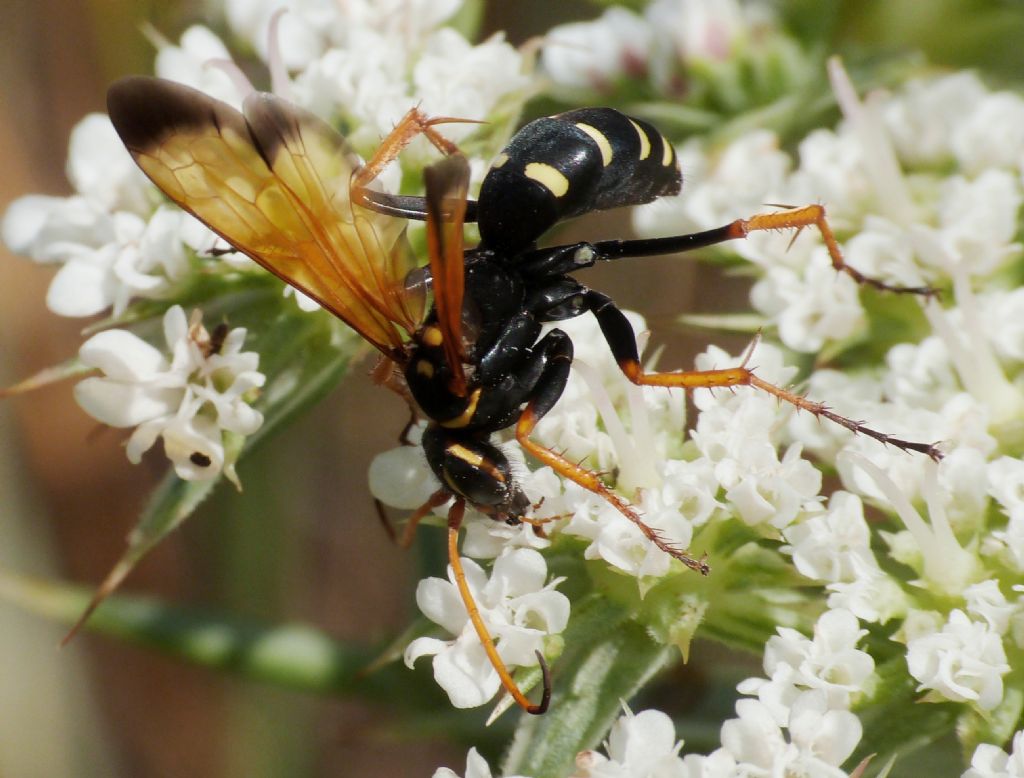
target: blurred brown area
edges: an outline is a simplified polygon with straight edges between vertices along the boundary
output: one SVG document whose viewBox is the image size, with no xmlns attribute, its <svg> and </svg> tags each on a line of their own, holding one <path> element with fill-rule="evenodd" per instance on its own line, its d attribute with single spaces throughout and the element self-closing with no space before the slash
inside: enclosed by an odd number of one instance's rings
<svg viewBox="0 0 1024 778">
<path fill-rule="evenodd" d="M 67 673 L 68 682 L 41 701 L 39 685 L 0 684 L 0 770 L 3 775 L 215 776 L 302 775 L 428 776 L 439 763 L 463 770 L 464 751 L 448 745 L 395 737 L 385 713 L 358 705 L 265 689 L 85 633 L 64 650 L 55 649 L 61 630 L 45 624 L 40 635 L 18 615 L 0 608 L 0 657 L 21 656 L 26 665 L 4 667 L 3 673 Z M 127 581 L 128 590 L 278 621 L 303 620 L 340 637 L 371 643 L 395 635 L 407 625 L 413 610 L 410 557 L 387 542 L 366 489 L 366 469 L 373 454 L 393 445 L 406 416 L 400 401 L 372 386 L 362 365 L 329 399 L 274 440 L 241 475 L 254 468 L 274 474 L 273 492 L 257 491 L 272 507 L 247 515 L 249 501 L 227 490 L 145 560 Z M 99 429 L 73 402 L 69 382 L 0 404 L 0 450 L 12 461 L 0 500 L 1 564 L 23 574 L 52 576 L 89 585 L 99 582 L 120 554 L 146 495 L 162 474 L 159 455 L 134 468 L 124 458 L 121 431 Z M 102 111 L 106 83 L 123 73 L 149 70 L 152 55 L 137 26 L 146 19 L 173 38 L 197 10 L 181 3 L 103 1 L 8 0 L 0 5 L 0 210 L 22 193 L 68 194 L 63 169 L 69 131 L 89 111 Z M 0 383 L 6 384 L 74 355 L 81 341 L 82 322 L 49 314 L 43 302 L 52 270 L 9 255 L 0 245 Z M 670 345 L 661 364 L 688 365 L 703 342 L 682 337 L 669 324 L 707 283 L 693 262 L 654 259 L 591 271 L 586 282 L 613 293 L 623 306 L 642 310 L 655 328 L 654 343 Z M 508 28 L 515 43 L 547 29 L 553 12 L 570 15 L 584 4 L 492 3 L 488 29 Z M 594 239 L 620 236 L 626 220 L 603 220 L 600 235 L 575 224 L 573 233 Z M 23 714 L 17 727 L 2 721 L 14 708 Z M 17 553 L 10 541 L 15 529 L 26 540 Z M 34 733 L 35 741 L 20 740 L 20 733 Z"/>
</svg>

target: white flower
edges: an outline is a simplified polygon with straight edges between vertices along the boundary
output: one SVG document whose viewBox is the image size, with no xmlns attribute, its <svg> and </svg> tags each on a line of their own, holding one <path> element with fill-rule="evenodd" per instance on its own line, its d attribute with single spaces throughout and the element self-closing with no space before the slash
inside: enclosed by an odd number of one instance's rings
<svg viewBox="0 0 1024 778">
<path fill-rule="evenodd" d="M 1024 362 L 1024 288 L 1018 288 L 1007 291 L 995 290 L 979 293 L 978 297 L 982 327 L 997 353 L 1002 359 L 1017 362 Z"/>
<path fill-rule="evenodd" d="M 829 593 L 827 604 L 830 609 L 845 609 L 850 611 L 860 620 L 872 623 L 885 623 L 891 619 L 905 613 L 908 606 L 908 598 L 897 580 L 885 574 L 873 559 L 869 561 L 862 556 L 855 556 L 851 559 L 853 575 L 849 582 L 834 582 L 827 585 Z"/>
<path fill-rule="evenodd" d="M 571 778 L 687 778 L 690 774 L 679 755 L 682 744 L 676 737 L 674 724 L 669 716 L 659 710 L 647 710 L 634 714 L 626 707 L 624 713 L 612 726 L 605 745 L 607 756 L 595 751 L 584 751 L 576 756 L 576 769 Z"/>
<path fill-rule="evenodd" d="M 656 0 L 647 9 L 646 16 L 659 35 L 668 40 L 674 48 L 675 57 L 680 61 L 689 62 L 706 60 L 725 61 L 731 56 L 737 45 L 749 37 L 755 26 L 766 23 L 771 19 L 771 11 L 765 3 L 744 3 L 732 0 Z"/>
<path fill-rule="evenodd" d="M 758 700 L 744 699 L 737 702 L 736 709 L 739 717 L 725 722 L 721 730 L 722 747 L 737 763 L 737 775 L 812 775 L 818 778 L 846 778 L 846 773 L 838 767 L 853 751 L 862 736 L 862 727 L 858 718 L 848 711 L 828 709 L 824 693 L 818 691 L 802 692 L 794 701 L 788 717 L 789 741 L 765 705 Z"/>
<path fill-rule="evenodd" d="M 41 262 L 62 264 L 47 293 L 47 306 L 57 314 L 77 317 L 94 315 L 112 307 L 114 316 L 122 314 L 133 297 L 164 298 L 190 270 L 189 253 L 210 244 L 212 233 L 189 215 L 175 208 L 163 207 L 152 212 L 153 189 L 125 149 L 106 116 L 95 114 L 86 117 L 72 132 L 67 173 L 80 194 L 66 198 L 27 195 L 11 204 L 3 219 L 3 238 L 11 249 Z"/>
<path fill-rule="evenodd" d="M 764 210 L 766 202 L 784 202 L 784 183 L 794 164 L 790 156 L 780 149 L 778 136 L 768 130 L 757 130 L 736 139 L 715 156 L 712 169 L 695 179 L 696 185 L 686 189 L 677 197 L 668 199 L 669 204 L 677 205 L 687 222 L 700 229 L 709 229 Z M 758 247 L 772 244 L 772 236 L 760 234 L 734 244 L 729 247 L 754 262 L 765 257 Z M 798 263 L 803 240 L 793 246 L 798 253 L 779 251 L 784 264 Z M 663 212 L 663 223 L 674 233 L 679 231 L 679 219 L 668 221 L 669 213 Z M 647 235 L 650 226 L 637 221 L 636 228 Z M 791 240 L 791 235 L 781 237 L 781 248 L 785 249 Z M 651 212 L 640 208 L 637 216 L 648 216 Z"/>
<path fill-rule="evenodd" d="M 542 649 L 547 635 L 560 633 L 566 626 L 569 614 L 569 600 L 554 589 L 559 580 L 546 584 L 547 566 L 543 557 L 533 549 L 508 549 L 496 560 L 489 580 L 480 566 L 468 559 L 463 561 L 467 581 L 483 620 L 495 641 L 500 656 L 508 666 L 536 666 L 535 652 Z M 492 698 L 499 688 L 498 676 L 487 657 L 466 611 L 449 567 L 448 581 L 436 578 L 422 579 L 417 588 L 417 603 L 424 614 L 455 637 L 447 641 L 426 637 L 415 639 L 405 650 L 405 663 L 411 667 L 419 657 L 432 654 L 435 681 L 446 691 L 454 707 L 467 708 L 482 705 Z"/>
<path fill-rule="evenodd" d="M 962 778 L 1024 778 L 1024 732 L 1019 731 L 1013 735 L 1010 754 L 1005 753 L 999 746 L 983 743 L 978 745 L 971 759 L 971 766 L 963 773 Z"/>
<path fill-rule="evenodd" d="M 955 371 L 950 361 L 949 353 L 942 339 L 934 336 L 928 336 L 918 343 L 901 343 L 890 349 L 886 356 L 887 370 L 883 379 L 886 392 L 889 396 L 910 406 L 938 410 L 956 393 L 960 391 Z"/>
<path fill-rule="evenodd" d="M 289 69 L 298 69 L 303 67 L 322 52 L 332 34 L 341 34 L 345 27 L 343 14 L 338 3 L 331 0 L 227 0 L 225 9 L 227 20 L 234 33 L 248 42 L 266 63 L 270 58 L 269 28 L 273 17 L 280 9 L 287 9 L 279 21 L 278 35 L 281 52 Z"/>
<path fill-rule="evenodd" d="M 86 116 L 74 127 L 70 135 L 67 165 L 67 176 L 75 191 L 106 211 L 126 210 L 139 214 L 148 214 L 152 198 L 153 187 L 131 157 L 114 129 L 109 117 L 103 114 L 94 113 Z"/>
<path fill-rule="evenodd" d="M 752 290 L 751 301 L 754 307 L 777 320 L 779 338 L 787 346 L 795 351 L 816 352 L 827 342 L 848 338 L 865 325 L 866 316 L 859 300 L 857 284 L 853 279 L 835 272 L 825 249 L 821 247 L 800 274 L 782 266 L 771 268 Z"/>
<path fill-rule="evenodd" d="M 858 496 L 842 491 L 831 494 L 827 512 L 812 516 L 800 523 L 786 527 L 782 533 L 790 545 L 789 550 L 798 571 L 806 577 L 826 582 L 851 581 L 856 577 L 854 561 L 858 559 L 869 566 L 877 567 L 870 545 L 870 533 L 863 515 L 863 503 Z"/>
<path fill-rule="evenodd" d="M 127 443 L 127 456 L 135 464 L 160 436 L 179 477 L 188 480 L 212 478 L 223 470 L 237 484 L 223 438 L 225 432 L 249 436 L 262 424 L 262 415 L 248 405 L 248 398 L 266 379 L 258 370 L 258 354 L 241 350 L 246 330 L 238 328 L 227 333 L 218 349 L 210 350 L 210 337 L 195 319 L 190 326 L 180 305 L 171 307 L 164 316 L 164 335 L 171 359 L 135 335 L 125 330 L 106 330 L 84 342 L 78 356 L 85 365 L 99 369 L 104 376 L 86 378 L 75 387 L 75 399 L 91 415 L 111 427 L 136 427 Z"/>
<path fill-rule="evenodd" d="M 986 623 L 971 620 L 964 611 L 957 609 L 950 613 L 948 621 L 937 631 L 918 634 L 907 640 L 907 661 L 909 672 L 919 683 L 918 690 L 928 689 L 933 690 L 946 699 L 958 702 L 973 702 L 983 710 L 992 710 L 1003 700 L 1003 676 L 1010 670 L 1000 635 Z"/>
<path fill-rule="evenodd" d="M 474 746 L 467 754 L 466 770 L 463 778 L 492 778 L 492 773 L 487 762 L 477 751 Z M 434 772 L 432 778 L 460 778 L 460 776 L 451 769 L 446 767 L 441 767 Z M 524 778 L 521 776 L 505 776 L 505 778 Z"/>
<path fill-rule="evenodd" d="M 911 536 L 920 556 L 918 564 L 925 583 L 936 590 L 945 593 L 961 592 L 976 575 L 979 559 L 962 547 L 954 534 L 939 492 L 937 475 L 933 465 L 926 466 L 922 490 L 929 509 L 930 523 L 926 522 L 910 503 L 908 497 L 897 485 L 891 475 L 864 457 L 847 450 L 838 461 L 841 468 L 856 468 L 868 476 L 895 511 Z"/>
<path fill-rule="evenodd" d="M 814 130 L 801 141 L 798 148 L 799 166 L 788 180 L 794 195 L 800 198 L 789 202 L 819 202 L 827 204 L 829 219 L 836 229 L 848 228 L 861 221 L 872 200 L 873 190 L 865 164 L 863 147 L 847 126 L 841 125 L 837 129 L 821 128 Z M 850 260 L 851 246 L 849 240 L 844 246 L 844 252 Z"/>
<path fill-rule="evenodd" d="M 367 31 L 343 48 L 332 48 L 310 63 L 296 79 L 293 85 L 293 95 L 299 104 L 321 116 L 330 116 L 337 113 L 351 119 L 355 129 L 347 135 L 349 142 L 368 153 L 416 101 L 409 99 L 405 73 L 410 64 L 408 53 L 393 46 L 379 33 Z"/>
<path fill-rule="evenodd" d="M 1019 95 L 1009 92 L 999 92 L 985 95 L 970 109 L 962 108 L 959 114 L 960 118 L 950 134 L 949 142 L 958 161 L 967 173 L 977 173 L 993 168 L 1018 168 L 1024 161 L 1024 102 Z"/>
<path fill-rule="evenodd" d="M 402 445 L 377 455 L 371 462 L 368 475 L 370 493 L 383 503 L 404 510 L 413 510 L 425 504 L 428 500 L 441 486 L 428 465 L 422 447 L 417 444 L 423 427 L 419 424 L 411 430 L 410 441 L 414 445 Z"/>
<path fill-rule="evenodd" d="M 852 696 L 864 691 L 874 669 L 874 661 L 869 654 L 856 648 L 856 643 L 868 632 L 859 628 L 857 618 L 848 610 L 828 610 L 821 616 L 815 626 L 813 640 L 809 640 L 794 629 L 777 627 L 778 634 L 770 638 L 765 648 L 764 668 L 769 680 L 752 678 L 741 683 L 737 688 L 741 693 L 757 695 L 781 726 L 786 723 L 792 704 L 805 690 L 814 689 L 822 691 L 829 709 L 844 710 L 849 708 Z"/>
<path fill-rule="evenodd" d="M 901 159 L 910 165 L 926 167 L 947 163 L 952 154 L 954 131 L 970 117 L 986 95 L 987 89 L 978 76 L 969 70 L 946 76 L 911 80 L 896 94 L 883 101 L 881 111 L 886 131 Z"/>
<path fill-rule="evenodd" d="M 655 31 L 648 22 L 625 8 L 610 7 L 597 20 L 559 25 L 547 32 L 542 51 L 542 64 L 545 71 L 558 86 L 570 89 L 589 89 L 598 91 L 612 87 L 618 79 L 644 74 Z"/>
<path fill-rule="evenodd" d="M 411 107 L 418 104 L 428 114 L 486 121 L 507 99 L 524 97 L 533 77 L 528 75 L 523 56 L 498 34 L 479 44 L 471 44 L 454 29 L 424 30 L 414 45 L 394 37 L 393 32 L 375 26 L 355 27 L 342 43 L 314 57 L 296 78 L 292 90 L 297 103 L 322 116 L 340 115 L 354 126 L 346 137 L 359 150 L 368 155 Z M 403 154 L 404 161 L 435 160 L 437 152 L 419 138 Z M 444 135 L 456 141 L 475 130 L 473 125 L 456 123 L 444 127 Z M 406 18 L 410 11 L 402 9 L 396 15 Z"/>
<path fill-rule="evenodd" d="M 157 209 L 148 222 L 129 212 L 116 212 L 111 215 L 93 212 L 94 219 L 90 236 L 79 219 L 88 209 L 81 200 L 72 199 L 63 203 L 42 203 L 45 214 L 33 216 L 41 224 L 32 252 L 64 264 L 53 279 L 47 294 L 47 305 L 53 312 L 67 316 L 91 316 L 111 307 L 114 316 L 121 315 L 133 297 L 159 298 L 167 294 L 175 282 L 183 279 L 189 269 L 187 247 L 183 240 L 184 226 L 193 218 L 178 209 L 166 207 Z M 61 233 L 67 234 L 68 239 L 60 240 Z"/>
<path fill-rule="evenodd" d="M 226 46 L 217 35 L 203 25 L 193 25 L 183 33 L 178 47 L 167 43 L 160 45 L 154 65 L 155 72 L 159 77 L 180 82 L 239 108 L 245 95 L 239 89 L 225 70 L 217 66 L 214 62 L 231 62 L 232 58 Z"/>
<path fill-rule="evenodd" d="M 967 613 L 986 622 L 991 630 L 1000 635 L 1004 635 L 1009 628 L 1011 619 L 1018 610 L 1017 606 L 1008 602 L 1000 590 L 998 582 L 994 580 L 988 580 L 974 584 L 966 589 L 963 594 Z"/>
<path fill-rule="evenodd" d="M 412 73 L 412 93 L 428 115 L 456 117 L 484 121 L 505 96 L 524 91 L 532 79 L 525 73 L 522 55 L 506 41 L 502 33 L 497 33 L 477 45 L 471 44 L 452 28 L 441 28 L 428 38 Z M 446 137 L 458 141 L 473 130 L 472 124 L 453 124 L 444 128 Z"/>
</svg>

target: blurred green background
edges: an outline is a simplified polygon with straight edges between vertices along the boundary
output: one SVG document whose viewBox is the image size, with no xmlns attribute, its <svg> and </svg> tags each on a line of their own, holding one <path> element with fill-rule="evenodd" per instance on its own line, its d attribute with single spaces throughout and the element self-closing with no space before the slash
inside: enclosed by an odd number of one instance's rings
<svg viewBox="0 0 1024 778">
<path fill-rule="evenodd" d="M 22 613 L 0 601 L 0 776 L 427 776 L 441 763 L 463 770 L 466 746 L 445 741 L 442 716 L 431 731 L 412 731 L 385 708 L 273 689 L 197 668 L 151 652 L 85 633 L 64 650 L 57 647 L 65 628 Z M 272 622 L 305 621 L 341 639 L 373 645 L 401 633 L 414 613 L 415 554 L 399 552 L 383 534 L 364 483 L 371 456 L 393 445 L 406 416 L 400 400 L 373 387 L 360 366 L 330 398 L 240 466 L 244 495 L 222 488 L 197 516 L 139 565 L 125 590 Z M 94 585 L 115 563 L 147 493 L 161 477 L 163 465 L 158 455 L 133 468 L 124 458 L 121 433 L 100 429 L 74 405 L 67 382 L 0 404 L 0 569 Z M 151 70 L 152 50 L 138 30 L 145 20 L 173 39 L 205 10 L 198 2 L 3 0 L 0 14 L 0 208 L 24 193 L 67 194 L 63 168 L 69 130 L 86 112 L 102 110 L 106 84 L 120 75 Z M 791 28 L 831 52 L 862 60 L 921 50 L 936 64 L 984 68 L 993 84 L 1018 84 L 1024 71 L 1024 2 L 976 0 L 825 2 L 795 0 L 780 6 Z M 649 316 L 657 342 L 672 344 L 662 363 L 686 364 L 703 340 L 673 331 L 669 320 L 684 310 L 713 309 L 742 299 L 742 283 L 715 281 L 711 270 L 661 258 L 633 268 L 596 270 L 587 280 Z M 75 353 L 83 322 L 49 315 L 42 300 L 52 271 L 11 256 L 0 246 L 0 384 L 8 384 Z M 601 8 L 588 2 L 489 2 L 483 31 L 504 29 L 519 44 L 563 20 L 596 17 Z M 624 223 L 605 219 L 594 238 L 615 236 Z M 697 665 L 689 682 L 714 671 Z"/>
</svg>

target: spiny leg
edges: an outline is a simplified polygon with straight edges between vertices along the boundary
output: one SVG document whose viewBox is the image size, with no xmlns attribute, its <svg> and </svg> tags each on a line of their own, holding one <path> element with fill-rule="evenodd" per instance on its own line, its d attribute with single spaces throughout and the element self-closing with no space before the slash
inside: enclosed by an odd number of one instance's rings
<svg viewBox="0 0 1024 778">
<path fill-rule="evenodd" d="M 445 156 L 456 154 L 459 150 L 455 144 L 433 129 L 436 125 L 451 123 L 480 123 L 475 120 L 446 117 L 429 117 L 416 108 L 411 108 L 382 142 L 368 162 L 356 171 L 350 184 L 350 191 L 354 201 L 365 207 L 383 214 L 410 219 L 425 220 L 427 215 L 425 199 L 419 196 L 396 195 L 367 188 L 380 174 L 385 167 L 397 158 L 406 147 L 419 135 L 423 135 Z M 467 220 L 475 220 L 475 203 L 469 209 Z"/>
<path fill-rule="evenodd" d="M 411 514 L 407 520 L 400 538 L 395 538 L 393 529 L 389 533 L 402 549 L 410 548 L 414 539 L 418 524 L 436 508 L 446 503 L 453 496 L 447 489 L 441 488 L 431 495 L 425 503 L 420 506 Z"/>
<path fill-rule="evenodd" d="M 468 615 L 487 656 L 498 675 L 502 685 L 520 707 L 530 714 L 539 715 L 546 712 L 550 703 L 551 691 L 550 672 L 543 654 L 539 651 L 535 652 L 542 671 L 543 692 L 541 702 L 535 705 L 528 700 L 515 682 L 499 654 L 492 638 L 482 618 L 468 585 L 458 549 L 458 534 L 464 516 L 465 502 L 462 498 L 458 498 L 451 507 L 448 518 L 448 555 L 457 587 Z"/>
<path fill-rule="evenodd" d="M 645 523 L 633 507 L 604 484 L 598 474 L 568 459 L 561 454 L 532 440 L 530 436 L 537 423 L 553 406 L 564 390 L 573 356 L 572 342 L 564 332 L 556 329 L 548 333 L 537 346 L 547 350 L 547 363 L 530 399 L 517 422 L 515 434 L 522 447 L 540 461 L 549 466 L 558 473 L 604 499 L 638 527 L 643 534 L 659 549 L 682 562 L 686 566 L 706 576 L 710 570 L 705 558 L 695 559 L 666 540 L 656 530 Z"/>
<path fill-rule="evenodd" d="M 419 135 L 424 135 L 443 155 L 448 156 L 458 152 L 458 146 L 433 129 L 436 125 L 448 123 L 475 123 L 474 121 L 452 117 L 429 117 L 416 106 L 407 112 L 380 144 L 371 159 L 356 172 L 352 182 L 353 187 L 362 188 L 377 178 L 385 167 L 397 158 L 406 147 Z"/>
<path fill-rule="evenodd" d="M 725 369 L 647 373 L 639 361 L 635 335 L 627 319 L 607 296 L 590 290 L 586 295 L 586 304 L 598 320 L 604 336 L 621 370 L 631 382 L 643 386 L 655 386 L 686 389 L 752 386 L 815 416 L 828 419 L 856 433 L 865 435 L 887 445 L 892 445 L 903 450 L 922 453 L 937 461 L 943 456 L 937 445 L 905 440 L 876 430 L 859 421 L 842 416 L 829 409 L 825 404 L 812 401 L 805 397 L 762 380 L 746 365 Z"/>
<path fill-rule="evenodd" d="M 933 288 L 925 286 L 910 287 L 890 284 L 863 274 L 845 261 L 841 249 L 827 220 L 825 208 L 817 204 L 770 213 L 757 214 L 747 219 L 736 220 L 728 226 L 734 237 L 746 237 L 750 232 L 757 231 L 787 229 L 797 229 L 794 240 L 804 227 L 813 226 L 819 230 L 828 252 L 834 269 L 838 272 L 844 272 L 859 284 L 890 292 L 931 296 L 937 293 Z"/>
<path fill-rule="evenodd" d="M 904 286 L 891 284 L 863 274 L 845 261 L 841 249 L 827 220 L 824 206 L 816 204 L 770 213 L 757 214 L 746 219 L 738 219 L 724 226 L 693 234 L 650 239 L 601 241 L 594 244 L 599 259 L 611 259 L 646 256 L 682 252 L 723 243 L 730 240 L 746 238 L 751 232 L 790 229 L 800 230 L 813 226 L 819 230 L 835 270 L 846 274 L 859 284 L 890 292 L 934 296 L 937 290 L 927 286 Z"/>
</svg>

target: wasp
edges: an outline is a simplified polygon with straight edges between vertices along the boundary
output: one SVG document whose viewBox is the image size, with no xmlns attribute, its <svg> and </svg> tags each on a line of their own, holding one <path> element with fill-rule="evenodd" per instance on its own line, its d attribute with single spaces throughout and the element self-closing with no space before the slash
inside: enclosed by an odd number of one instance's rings
<svg viewBox="0 0 1024 778">
<path fill-rule="evenodd" d="M 428 118 L 413 108 L 365 164 L 328 123 L 274 95 L 253 92 L 240 111 L 178 83 L 132 76 L 110 87 L 107 106 L 115 128 L 138 165 L 166 195 L 241 252 L 336 315 L 375 347 L 404 377 L 401 388 L 429 421 L 422 437 L 423 455 L 442 486 L 410 519 L 406 534 L 429 512 L 448 503 L 448 556 L 466 610 L 504 687 L 525 711 L 545 712 L 552 692 L 547 665 L 538 651 L 543 678 L 542 702 L 532 705 L 509 674 L 479 614 L 464 576 L 457 543 L 466 505 L 507 523 L 532 522 L 531 505 L 492 436 L 508 428 L 531 457 L 607 500 L 659 548 L 704 575 L 710 567 L 661 536 L 594 472 L 533 440 L 530 434 L 563 393 L 573 358 L 573 343 L 558 327 L 541 334 L 542 325 L 592 313 L 624 375 L 635 384 L 689 389 L 750 386 L 884 443 L 938 458 L 936 446 L 891 437 L 760 378 L 746 365 L 719 370 L 648 372 L 640 363 L 635 331 L 611 298 L 580 283 L 572 274 L 601 262 L 681 252 L 742 238 L 752 231 L 817 227 L 837 269 L 862 283 L 890 291 L 929 294 L 930 289 L 895 287 L 865 276 L 846 264 L 820 204 L 759 214 L 708 231 L 655 239 L 611 240 L 538 248 L 538 240 L 557 222 L 593 211 L 645 203 L 681 191 L 683 177 L 672 145 L 652 124 L 608 108 L 586 108 L 535 120 L 518 131 L 487 171 L 476 200 L 468 199 L 469 167 L 465 157 L 434 128 L 452 118 Z M 381 192 L 374 179 L 416 135 L 424 135 L 445 157 L 425 170 L 425 196 L 404 196 Z M 404 233 L 409 219 L 425 221 L 430 266 L 419 269 Z M 481 242 L 471 249 L 464 246 L 463 225 L 476 222 Z M 426 305 L 425 286 L 432 291 L 432 305 Z"/>
</svg>

